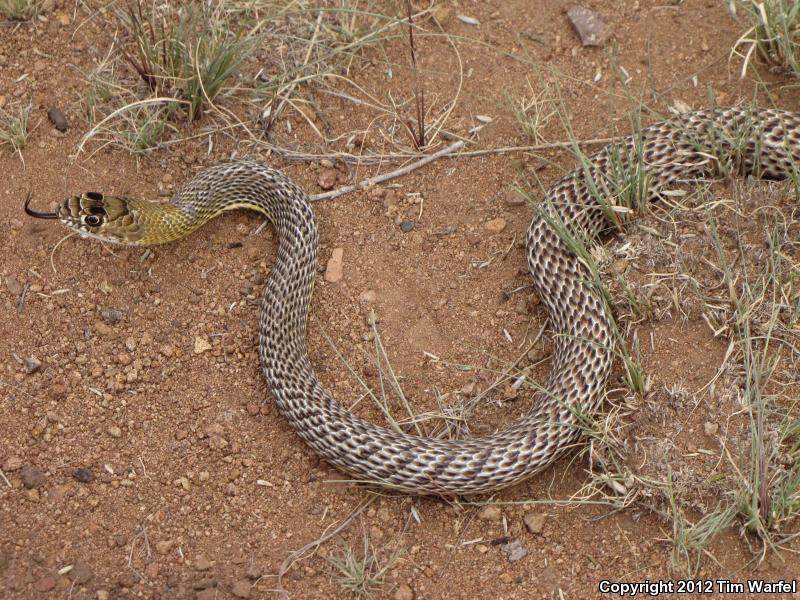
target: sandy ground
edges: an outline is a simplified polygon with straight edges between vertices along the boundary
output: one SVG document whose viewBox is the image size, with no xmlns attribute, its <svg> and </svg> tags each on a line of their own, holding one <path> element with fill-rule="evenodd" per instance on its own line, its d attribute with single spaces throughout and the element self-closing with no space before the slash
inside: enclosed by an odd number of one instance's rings
<svg viewBox="0 0 800 600">
<path fill-rule="evenodd" d="M 597 598 L 600 580 L 682 579 L 687 575 L 672 560 L 674 530 L 662 497 L 642 497 L 620 512 L 600 503 L 558 503 L 580 492 L 587 480 L 586 455 L 570 455 L 540 476 L 480 501 L 495 501 L 490 510 L 474 504 L 372 492 L 349 483 L 307 449 L 274 407 L 258 367 L 256 330 L 260 291 L 275 254 L 274 236 L 254 214 L 234 213 L 178 243 L 144 252 L 69 238 L 56 247 L 66 231 L 52 222 L 33 222 L 21 212 L 25 193 L 32 190 L 38 208 L 84 189 L 158 198 L 204 167 L 226 158 L 244 143 L 234 134 L 207 132 L 211 118 L 181 128 L 184 135 L 204 134 L 143 157 L 93 144 L 74 160 L 78 143 L 91 126 L 85 116 L 86 73 L 107 53 L 113 34 L 99 3 L 57 2 L 45 21 L 0 28 L 0 103 L 32 102 L 32 132 L 22 157 L 0 149 L 0 279 L 0 408 L 0 578 L 3 598 L 276 598 L 276 574 L 290 553 L 319 538 L 361 508 L 348 527 L 293 564 L 282 581 L 291 598 L 348 597 L 329 561 L 348 544 L 361 554 L 365 534 L 381 562 L 395 559 L 376 598 Z M 535 172 L 547 186 L 561 171 L 529 153 L 445 159 L 385 185 L 315 205 L 321 231 L 321 267 L 309 324 L 309 352 L 322 382 L 349 407 L 363 392 L 337 353 L 370 385 L 379 385 L 371 314 L 376 314 L 382 343 L 416 415 L 486 390 L 502 368 L 519 360 L 540 383 L 548 376 L 551 341 L 546 334 L 533 344 L 546 319 L 528 285 L 522 242 L 532 212 L 513 192 L 521 174 Z M 759 99 L 787 109 L 800 109 L 789 78 L 762 71 L 763 87 L 739 78 L 740 61 L 727 59 L 741 28 L 717 2 L 591 1 L 614 29 L 604 49 L 582 48 L 564 13 L 568 2 L 442 2 L 426 31 L 450 34 L 458 54 L 443 35 L 416 39 L 429 102 L 437 110 L 459 93 L 446 128 L 462 135 L 482 124 L 475 148 L 527 145 L 505 98 L 557 82 L 578 139 L 603 137 L 630 130 L 626 111 L 634 105 L 614 82 L 613 65 L 625 67 L 633 96 L 660 113 L 677 101 L 702 108 L 712 86 L 721 105 Z M 730 338 L 715 336 L 686 291 L 686 315 L 670 310 L 671 298 L 654 299 L 656 309 L 637 323 L 643 362 L 655 391 L 637 412 L 627 436 L 676 442 L 672 450 L 648 464 L 649 475 L 665 482 L 668 464 L 684 486 L 681 499 L 693 522 L 726 497 L 726 489 L 692 494 L 689 483 L 714 471 L 724 453 L 707 423 L 725 425 L 736 411 L 723 392 L 700 391 L 725 361 Z M 761 541 L 735 523 L 707 546 L 696 579 L 790 579 L 800 573 L 797 541 L 761 560 Z M 400 35 L 365 51 L 365 62 L 348 76 L 382 100 L 409 97 L 407 41 Z M 697 216 L 680 231 L 701 233 L 685 245 L 650 247 L 642 230 L 610 238 L 611 249 L 639 243 L 626 273 L 636 284 L 678 255 L 712 254 Z M 489 433 L 525 412 L 531 391 L 510 399 L 501 386 L 486 397 L 469 422 L 473 434 Z M 337 133 L 368 125 L 370 117 L 345 100 L 318 93 L 314 99 Z M 290 174 L 308 191 L 317 194 L 324 165 L 267 157 L 260 157 Z M 790 211 L 793 200 L 777 192 L 719 184 L 711 192 L 723 198 L 760 193 Z M 292 135 L 282 129 L 281 143 L 309 149 L 314 133 L 291 109 Z M 343 275 L 337 283 L 324 281 L 323 268 L 336 247 L 343 249 Z M 341 185 L 391 167 L 338 168 Z M 353 409 L 372 422 L 386 423 L 379 409 L 364 398 Z M 65 134 L 54 129 L 45 114 L 59 106 L 71 124 Z M 548 142 L 567 139 L 556 117 L 542 132 Z M 255 124 L 256 114 L 225 98 L 243 121 Z M 518 542 L 526 554 L 513 562 L 508 543 Z M 686 399 L 662 391 L 676 385 L 690 390 Z M 569 167 L 566 152 L 541 155 Z M 31 374 L 16 358 L 42 362 Z M 250 79 L 260 68 L 255 60 L 242 71 Z M 641 222 L 655 229 L 664 223 L 652 215 Z M 698 277 L 719 275 L 696 262 Z M 459 13 L 477 18 L 481 26 L 463 23 Z M 412 232 L 399 229 L 403 219 L 415 222 Z M 392 410 L 403 415 L 400 401 L 392 397 Z M 505 227 L 485 226 L 503 218 Z"/>
</svg>

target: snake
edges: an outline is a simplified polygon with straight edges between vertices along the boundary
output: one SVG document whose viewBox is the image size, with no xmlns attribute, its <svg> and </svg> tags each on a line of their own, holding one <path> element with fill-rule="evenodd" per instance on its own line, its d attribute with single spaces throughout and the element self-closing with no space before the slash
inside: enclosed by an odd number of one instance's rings
<svg viewBox="0 0 800 600">
<path fill-rule="evenodd" d="M 277 255 L 266 282 L 260 313 L 258 348 L 263 375 L 280 412 L 308 446 L 331 464 L 359 480 L 414 494 L 448 497 L 488 492 L 514 485 L 542 471 L 579 442 L 585 427 L 584 419 L 599 412 L 613 365 L 615 342 L 611 309 L 574 241 L 596 241 L 609 226 L 608 209 L 616 201 L 613 180 L 621 172 L 646 177 L 642 200 L 656 200 L 669 186 L 735 171 L 769 180 L 789 177 L 800 158 L 800 113 L 750 107 L 700 109 L 675 115 L 601 148 L 549 188 L 537 206 L 526 235 L 526 256 L 534 287 L 548 316 L 553 339 L 552 370 L 527 413 L 510 425 L 484 437 L 449 439 L 421 436 L 369 423 L 336 401 L 316 377 L 306 348 L 306 327 L 317 270 L 319 233 L 309 196 L 284 173 L 252 160 L 235 160 L 210 166 L 185 183 L 170 200 L 160 202 L 88 192 L 68 197 L 52 212 L 37 212 L 25 201 L 25 210 L 31 217 L 55 219 L 83 236 L 112 243 L 134 245 L 160 244 L 183 238 L 228 209 L 251 209 L 268 217 L 278 237 Z"/>
</svg>

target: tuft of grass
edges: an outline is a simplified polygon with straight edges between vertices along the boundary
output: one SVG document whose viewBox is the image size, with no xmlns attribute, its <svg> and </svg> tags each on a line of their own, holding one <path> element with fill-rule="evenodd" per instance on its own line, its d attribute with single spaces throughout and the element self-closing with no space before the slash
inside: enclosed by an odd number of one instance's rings
<svg viewBox="0 0 800 600">
<path fill-rule="evenodd" d="M 151 6 L 143 9 L 142 0 L 136 0 L 116 13 L 125 33 L 125 40 L 117 45 L 125 61 L 154 95 L 161 97 L 172 97 L 182 101 L 188 121 L 192 121 L 201 116 L 203 110 L 222 90 L 227 82 L 235 75 L 254 48 L 254 40 L 229 29 L 223 14 L 223 3 L 203 3 L 201 7 L 193 4 L 175 8 Z"/>
<path fill-rule="evenodd" d="M 545 84 L 539 92 L 535 91 L 529 79 L 527 80 L 528 92 L 523 96 L 516 98 L 507 93 L 506 102 L 514 115 L 522 131 L 533 145 L 547 144 L 547 139 L 543 136 L 542 132 L 554 115 L 558 114 L 554 105 L 555 99 L 552 94 L 549 85 Z"/>
<path fill-rule="evenodd" d="M 118 63 L 108 55 L 88 76 L 88 92 L 86 100 L 86 111 L 88 120 L 94 126 L 87 136 L 99 139 L 103 146 L 113 146 L 120 147 L 134 154 L 146 154 L 161 146 L 170 134 L 177 130 L 171 119 L 177 105 L 167 99 L 158 101 L 140 100 L 135 93 L 127 87 L 118 72 Z"/>
<path fill-rule="evenodd" d="M 12 150 L 22 157 L 21 151 L 27 143 L 28 133 L 29 117 L 32 105 L 28 104 L 27 106 L 20 106 L 14 111 L 8 112 L 0 107 L 0 145 L 7 145 L 11 146 Z"/>
<path fill-rule="evenodd" d="M 339 573 L 334 577 L 340 585 L 352 593 L 364 597 L 372 597 L 376 590 L 383 586 L 385 576 L 394 564 L 396 557 L 392 557 L 385 561 L 381 561 L 370 544 L 369 537 L 365 532 L 363 536 L 363 547 L 359 553 L 349 544 L 343 544 L 341 553 L 334 555 L 327 556 L 326 560 L 334 566 Z"/>
<path fill-rule="evenodd" d="M 743 57 L 742 74 L 743 78 L 754 56 L 771 65 L 775 65 L 788 71 L 796 77 L 800 77 L 800 2 L 785 0 L 731 0 L 729 4 L 731 13 L 748 28 L 738 39 L 731 52 Z"/>
<path fill-rule="evenodd" d="M 52 7 L 52 0 L 0 0 L 0 14 L 11 20 L 18 21 L 24 21 L 34 19 Z"/>
<path fill-rule="evenodd" d="M 684 510 L 680 507 L 676 499 L 673 487 L 672 473 L 668 472 L 666 489 L 664 491 L 669 503 L 669 510 L 668 517 L 672 524 L 672 533 L 671 537 L 672 547 L 671 561 L 673 568 L 690 577 L 696 576 L 700 570 L 702 558 L 707 552 L 706 548 L 716 536 L 731 525 L 736 517 L 737 513 L 735 506 L 718 503 L 714 509 L 706 514 L 696 522 L 692 523 L 687 517 Z"/>
</svg>

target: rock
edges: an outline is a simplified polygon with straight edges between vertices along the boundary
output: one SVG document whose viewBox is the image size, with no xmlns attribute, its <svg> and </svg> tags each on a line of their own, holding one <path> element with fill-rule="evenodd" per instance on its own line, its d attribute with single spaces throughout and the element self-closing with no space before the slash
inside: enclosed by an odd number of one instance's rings
<svg viewBox="0 0 800 600">
<path fill-rule="evenodd" d="M 409 585 L 405 584 L 400 584 L 395 591 L 393 596 L 393 600 L 414 600 L 414 591 Z"/>
<path fill-rule="evenodd" d="M 23 465 L 22 459 L 16 456 L 9 457 L 3 464 L 2 468 L 4 472 L 13 472 L 20 469 Z"/>
<path fill-rule="evenodd" d="M 490 233 L 494 234 L 502 232 L 506 228 L 507 224 L 506 219 L 499 217 L 488 221 L 484 224 L 484 228 Z"/>
<path fill-rule="evenodd" d="M 604 18 L 601 14 L 581 6 L 574 6 L 567 11 L 567 16 L 573 26 L 578 34 L 584 47 L 591 46 L 602 46 L 606 40 L 608 33 L 606 27 L 606 22 Z"/>
<path fill-rule="evenodd" d="M 324 279 L 329 282 L 335 283 L 341 280 L 343 275 L 343 248 L 339 247 L 333 249 L 331 257 L 328 261 L 324 275 Z"/>
<path fill-rule="evenodd" d="M 96 593 L 96 600 L 109 600 L 110 598 L 110 594 L 107 590 L 99 589 Z"/>
<path fill-rule="evenodd" d="M 196 336 L 194 342 L 194 354 L 201 354 L 212 349 L 212 346 L 208 340 L 205 336 Z"/>
<path fill-rule="evenodd" d="M 39 370 L 42 364 L 35 356 L 31 356 L 31 357 L 23 359 L 23 366 L 27 374 L 31 374 Z"/>
<path fill-rule="evenodd" d="M 526 556 L 528 552 L 524 547 L 520 541 L 516 539 L 500 546 L 501 550 L 506 553 L 507 558 L 509 562 L 514 562 L 520 560 Z"/>
<path fill-rule="evenodd" d="M 60 109 L 56 107 L 52 107 L 48 109 L 47 115 L 49 119 L 57 130 L 63 132 L 68 129 L 68 123 L 65 117 Z"/>
<path fill-rule="evenodd" d="M 319 187 L 323 190 L 331 190 L 335 186 L 337 178 L 337 173 L 333 168 L 328 168 L 321 172 L 318 178 L 318 183 Z"/>
<path fill-rule="evenodd" d="M 113 438 L 120 438 L 122 434 L 121 428 L 115 425 L 112 425 L 107 428 L 107 433 Z"/>
<path fill-rule="evenodd" d="M 410 220 L 402 220 L 399 226 L 400 230 L 404 233 L 408 233 L 415 229 L 415 222 Z"/>
<path fill-rule="evenodd" d="M 477 515 L 478 519 L 489 521 L 500 521 L 503 516 L 502 512 L 500 508 L 494 505 L 487 505 Z"/>
<path fill-rule="evenodd" d="M 707 436 L 713 436 L 717 434 L 718 430 L 718 425 L 715 423 L 705 422 L 703 428 L 704 426 L 704 431 Z"/>
<path fill-rule="evenodd" d="M 204 589 L 200 591 L 196 592 L 196 600 L 217 600 L 217 594 L 215 589 L 211 588 L 207 589 Z"/>
<path fill-rule="evenodd" d="M 90 483 L 94 478 L 94 474 L 90 469 L 86 468 L 77 468 L 73 474 L 74 478 L 80 482 L 85 483 Z"/>
<path fill-rule="evenodd" d="M 45 593 L 50 591 L 55 588 L 56 583 L 56 579 L 51 575 L 46 575 L 38 580 L 34 586 L 37 592 L 41 593 Z"/>
<path fill-rule="evenodd" d="M 30 465 L 26 465 L 22 467 L 21 476 L 22 482 L 25 488 L 30 489 L 37 489 L 45 485 L 46 479 L 42 471 Z"/>
<path fill-rule="evenodd" d="M 535 534 L 540 534 L 543 530 L 546 519 L 546 515 L 538 513 L 527 513 L 523 519 L 524 523 L 529 532 Z"/>
<path fill-rule="evenodd" d="M 198 556 L 195 562 L 195 569 L 199 571 L 206 571 L 211 569 L 212 565 L 211 561 L 202 556 Z"/>
<path fill-rule="evenodd" d="M 111 323 L 111 324 L 119 322 L 122 318 L 123 314 L 120 310 L 110 307 L 102 310 L 101 313 L 101 318 L 107 323 Z"/>
<path fill-rule="evenodd" d="M 80 560 L 74 563 L 72 570 L 69 571 L 68 576 L 72 581 L 79 585 L 84 584 L 91 580 L 94 574 L 90 564 Z"/>
<path fill-rule="evenodd" d="M 232 594 L 237 598 L 241 598 L 245 599 L 249 598 L 251 590 L 251 584 L 246 580 L 242 579 L 237 581 L 233 585 L 232 590 Z"/>
</svg>

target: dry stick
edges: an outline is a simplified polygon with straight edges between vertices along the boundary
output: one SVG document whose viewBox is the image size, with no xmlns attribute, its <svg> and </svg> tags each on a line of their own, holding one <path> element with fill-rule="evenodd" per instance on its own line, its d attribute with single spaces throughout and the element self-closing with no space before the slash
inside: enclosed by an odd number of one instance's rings
<svg viewBox="0 0 800 600">
<path fill-rule="evenodd" d="M 312 161 L 318 161 L 323 159 L 338 160 L 346 163 L 361 164 L 371 164 L 407 160 L 413 156 L 409 154 L 398 154 L 366 155 L 358 156 L 346 153 L 314 154 L 296 152 L 267 143 L 268 150 L 286 160 L 303 162 Z M 544 144 L 525 146 L 511 146 L 483 149 L 461 152 L 457 153 L 458 158 L 522 152 L 532 152 L 556 149 L 569 149 L 573 147 L 573 142 L 554 142 Z M 620 141 L 623 137 L 605 137 L 578 141 L 578 146 L 589 146 Z M 451 153 L 451 157 L 455 157 L 455 153 Z"/>
<path fill-rule="evenodd" d="M 310 196 L 311 201 L 329 200 L 351 192 L 371 186 L 407 174 L 440 158 L 449 155 L 457 153 L 466 146 L 466 141 L 460 140 L 449 146 L 430 155 L 426 156 L 415 162 L 393 171 L 365 179 L 353 185 L 346 186 L 327 192 Z"/>
</svg>

